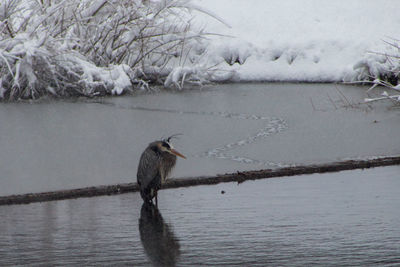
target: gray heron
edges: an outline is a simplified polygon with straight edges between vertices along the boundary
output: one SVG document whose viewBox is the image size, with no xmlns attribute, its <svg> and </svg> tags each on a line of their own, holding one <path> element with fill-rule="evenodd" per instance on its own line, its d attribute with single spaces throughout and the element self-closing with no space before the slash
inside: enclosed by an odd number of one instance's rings
<svg viewBox="0 0 400 267">
<path fill-rule="evenodd" d="M 137 181 L 140 191 L 141 196 L 145 203 L 152 203 L 153 198 L 155 198 L 155 204 L 158 205 L 157 193 L 171 172 L 176 163 L 177 157 L 178 156 L 185 159 L 186 157 L 174 149 L 170 141 L 176 134 L 165 139 L 155 141 L 149 144 L 142 154 L 139 163 L 137 173 Z"/>
</svg>

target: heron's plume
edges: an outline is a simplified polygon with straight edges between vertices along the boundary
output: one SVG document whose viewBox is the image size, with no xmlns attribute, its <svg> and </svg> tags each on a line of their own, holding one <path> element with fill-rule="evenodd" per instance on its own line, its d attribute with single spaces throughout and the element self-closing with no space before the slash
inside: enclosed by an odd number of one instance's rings
<svg viewBox="0 0 400 267">
<path fill-rule="evenodd" d="M 165 141 L 169 143 L 171 140 L 172 139 L 178 139 L 178 136 L 183 135 L 182 133 L 176 133 L 178 134 L 174 134 L 165 139 L 162 139 Z"/>
</svg>

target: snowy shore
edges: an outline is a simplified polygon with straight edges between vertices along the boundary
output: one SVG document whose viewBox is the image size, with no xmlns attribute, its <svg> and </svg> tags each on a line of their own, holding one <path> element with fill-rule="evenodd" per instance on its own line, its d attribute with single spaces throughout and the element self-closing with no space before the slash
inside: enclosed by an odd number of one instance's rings
<svg viewBox="0 0 400 267">
<path fill-rule="evenodd" d="M 233 37 L 219 37 L 211 39 L 211 46 L 208 60 L 215 59 L 215 63 L 223 57 L 242 63 L 231 66 L 227 64 L 222 64 L 221 68 L 227 71 L 234 71 L 233 81 L 286 81 L 329 82 L 352 81 L 368 79 L 368 75 L 379 75 L 383 70 L 396 62 L 390 62 L 384 54 L 398 54 L 395 48 L 383 41 L 393 42 L 392 38 L 400 38 L 400 19 L 397 13 L 400 3 L 395 0 L 376 1 L 372 0 L 330 1 L 308 0 L 265 1 L 255 0 L 243 1 L 239 0 L 195 0 L 194 3 L 212 12 L 231 27 L 229 28 L 221 23 L 206 16 L 197 16 L 197 21 L 209 31 Z"/>
<path fill-rule="evenodd" d="M 0 98 L 12 100 L 23 98 L 38 98 L 44 95 L 69 96 L 93 96 L 111 94 L 120 94 L 138 89 L 148 88 L 153 84 L 181 89 L 190 84 L 201 85 L 208 82 L 269 81 L 315 82 L 368 81 L 381 79 L 397 86 L 400 68 L 399 51 L 399 37 L 400 20 L 397 14 L 398 0 L 359 0 L 343 1 L 295 0 L 279 1 L 203 0 L 139 1 L 71 0 L 66 6 L 60 1 L 5 0 L 0 6 Z"/>
</svg>

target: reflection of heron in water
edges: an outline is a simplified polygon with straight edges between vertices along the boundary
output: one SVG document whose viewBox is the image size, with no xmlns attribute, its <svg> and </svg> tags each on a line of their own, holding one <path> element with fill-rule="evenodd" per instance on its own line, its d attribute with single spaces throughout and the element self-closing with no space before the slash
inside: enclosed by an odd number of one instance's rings
<svg viewBox="0 0 400 267">
<path fill-rule="evenodd" d="M 169 225 L 165 223 L 157 207 L 150 203 L 143 203 L 141 210 L 141 213 L 139 221 L 139 229 L 141 241 L 148 258 L 150 259 L 154 266 L 175 266 L 180 253 L 180 247 L 178 239 L 176 238 Z"/>
</svg>

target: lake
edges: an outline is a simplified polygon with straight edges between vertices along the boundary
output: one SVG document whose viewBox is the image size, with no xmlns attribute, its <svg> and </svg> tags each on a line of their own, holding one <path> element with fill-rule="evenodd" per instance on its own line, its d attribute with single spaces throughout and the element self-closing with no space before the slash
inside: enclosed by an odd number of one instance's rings
<svg viewBox="0 0 400 267">
<path fill-rule="evenodd" d="M 61 266 L 81 265 L 172 266 L 311 266 L 399 266 L 400 262 L 400 165 L 370 169 L 249 181 L 240 184 L 234 183 L 161 190 L 159 194 L 159 208 L 143 207 L 139 193 L 130 193 L 119 195 L 9 206 L 0 206 L 0 266 L 38 265 Z"/>
<path fill-rule="evenodd" d="M 136 182 L 136 170 L 141 153 L 151 141 L 177 133 L 184 134 L 173 141 L 176 148 L 186 156 L 186 160 L 179 159 L 173 177 L 189 177 L 220 174 L 230 172 L 282 167 L 297 164 L 323 163 L 349 159 L 361 159 L 379 156 L 400 155 L 400 144 L 396 138 L 400 133 L 400 108 L 394 108 L 391 102 L 378 102 L 367 105 L 363 103 L 367 87 L 329 84 L 241 83 L 206 86 L 200 89 L 180 91 L 165 91 L 154 93 L 140 93 L 130 96 L 66 100 L 42 100 L 31 103 L 0 103 L 0 196 L 121 183 Z"/>
</svg>

